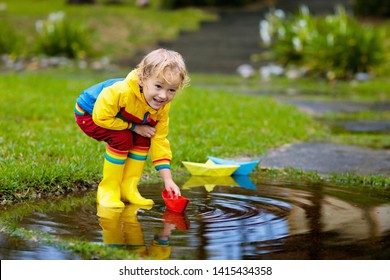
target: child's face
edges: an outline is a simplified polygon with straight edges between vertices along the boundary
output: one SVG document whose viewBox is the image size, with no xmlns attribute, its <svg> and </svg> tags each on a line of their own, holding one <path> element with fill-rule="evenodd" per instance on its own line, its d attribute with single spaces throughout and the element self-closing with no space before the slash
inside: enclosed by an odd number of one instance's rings
<svg viewBox="0 0 390 280">
<path fill-rule="evenodd" d="M 150 107 L 157 110 L 163 106 L 168 103 L 174 98 L 175 94 L 179 87 L 179 84 L 170 84 L 161 77 L 157 76 L 152 76 L 139 83 L 143 88 L 143 93 L 146 100 Z"/>
</svg>

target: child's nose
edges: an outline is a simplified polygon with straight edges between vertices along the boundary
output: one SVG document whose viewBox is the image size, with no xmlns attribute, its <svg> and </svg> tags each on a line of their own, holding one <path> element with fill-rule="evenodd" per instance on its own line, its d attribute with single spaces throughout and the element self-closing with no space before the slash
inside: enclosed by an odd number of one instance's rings
<svg viewBox="0 0 390 280">
<path fill-rule="evenodd" d="M 162 90 L 160 93 L 159 97 L 165 99 L 167 98 L 168 94 L 167 90 Z"/>
</svg>

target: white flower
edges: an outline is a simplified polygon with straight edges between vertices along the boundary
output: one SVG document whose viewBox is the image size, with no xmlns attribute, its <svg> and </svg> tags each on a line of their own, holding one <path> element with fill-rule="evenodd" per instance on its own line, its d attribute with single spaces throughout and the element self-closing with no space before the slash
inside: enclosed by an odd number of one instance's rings
<svg viewBox="0 0 390 280">
<path fill-rule="evenodd" d="M 269 45 L 271 42 L 271 36 L 269 31 L 270 27 L 270 26 L 269 22 L 265 20 L 261 20 L 259 24 L 259 28 L 260 36 L 264 44 Z"/>
<path fill-rule="evenodd" d="M 59 21 L 64 19 L 65 15 L 66 14 L 62 11 L 57 11 L 59 12 L 54 12 L 49 14 L 48 16 L 48 20 L 54 22 Z"/>
<path fill-rule="evenodd" d="M 299 52 L 300 51 L 302 51 L 302 45 L 301 41 L 298 37 L 294 37 L 292 40 L 293 45 L 295 50 Z"/>
<path fill-rule="evenodd" d="M 248 78 L 254 75 L 255 71 L 253 67 L 251 65 L 247 64 L 241 64 L 237 69 L 237 73 L 239 73 L 242 77 L 247 78 Z"/>
<path fill-rule="evenodd" d="M 41 20 L 37 20 L 35 24 L 35 29 L 36 27 L 37 32 L 41 33 L 43 30 L 44 22 Z"/>
<path fill-rule="evenodd" d="M 268 65 L 268 68 L 271 74 L 278 76 L 282 75 L 284 72 L 284 68 L 281 66 L 276 64 L 272 64 L 272 63 Z"/>
<path fill-rule="evenodd" d="M 301 18 L 298 22 L 298 26 L 302 28 L 304 28 L 308 25 L 307 24 L 306 20 L 302 19 Z"/>
<path fill-rule="evenodd" d="M 309 15 L 310 13 L 310 12 L 307 6 L 306 5 L 302 5 L 300 8 L 300 10 L 303 16 L 304 15 Z"/>
<path fill-rule="evenodd" d="M 274 11 L 274 15 L 278 18 L 283 19 L 285 18 L 285 14 L 283 10 L 279 9 L 277 9 Z"/>
</svg>

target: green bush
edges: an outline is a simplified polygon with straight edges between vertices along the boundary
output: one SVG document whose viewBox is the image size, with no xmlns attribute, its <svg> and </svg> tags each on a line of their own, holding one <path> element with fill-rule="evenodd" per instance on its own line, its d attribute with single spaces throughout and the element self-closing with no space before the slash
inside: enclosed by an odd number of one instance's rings
<svg viewBox="0 0 390 280">
<path fill-rule="evenodd" d="M 81 58 L 92 54 L 90 31 L 82 25 L 76 22 L 68 20 L 63 12 L 58 12 L 54 13 L 51 13 L 46 20 L 41 20 L 36 23 L 36 27 L 38 35 L 36 48 L 36 52 L 50 56 L 65 56 L 69 58 Z"/>
<path fill-rule="evenodd" d="M 285 13 L 281 10 L 276 10 L 272 11 L 266 15 L 266 19 L 260 23 L 260 33 L 263 43 L 267 46 L 271 48 L 271 58 L 286 66 L 289 64 L 301 64 L 304 57 L 304 51 L 309 40 L 315 29 L 314 24 L 314 20 L 311 16 L 307 8 L 303 6 L 294 17 L 287 17 Z"/>
<path fill-rule="evenodd" d="M 21 50 L 22 42 L 22 38 L 18 36 L 15 30 L 7 20 L 3 19 L 1 19 L 0 30 L 0 54 L 18 54 Z"/>
<path fill-rule="evenodd" d="M 260 24 L 260 33 L 263 43 L 270 49 L 271 59 L 285 66 L 290 65 L 299 65 L 306 68 L 316 74 L 325 74 L 329 78 L 350 78 L 354 74 L 360 72 L 372 72 L 375 67 L 380 65 L 385 60 L 384 37 L 381 31 L 368 26 L 364 26 L 348 15 L 342 7 L 339 7 L 334 15 L 318 17 L 313 17 L 307 8 L 301 7 L 300 11 L 296 14 L 288 17 L 282 11 L 278 10 L 270 12 Z"/>
<path fill-rule="evenodd" d="M 327 74 L 329 78 L 350 78 L 353 74 L 361 72 L 372 72 L 373 68 L 381 64 L 385 59 L 384 41 L 383 34 L 379 31 L 375 30 L 372 26 L 364 26 L 360 24 L 355 20 L 347 16 L 345 10 L 339 9 L 336 15 L 329 16 L 317 22 L 317 34 L 311 40 L 306 49 L 305 64 L 314 71 Z"/>
</svg>

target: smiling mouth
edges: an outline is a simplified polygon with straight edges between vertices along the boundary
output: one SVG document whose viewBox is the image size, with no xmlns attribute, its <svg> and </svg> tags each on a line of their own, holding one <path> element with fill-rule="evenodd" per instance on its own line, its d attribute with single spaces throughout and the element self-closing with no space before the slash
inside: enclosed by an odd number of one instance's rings
<svg viewBox="0 0 390 280">
<path fill-rule="evenodd" d="M 163 100 L 153 99 L 156 103 L 161 104 L 162 104 L 166 101 Z"/>
</svg>

